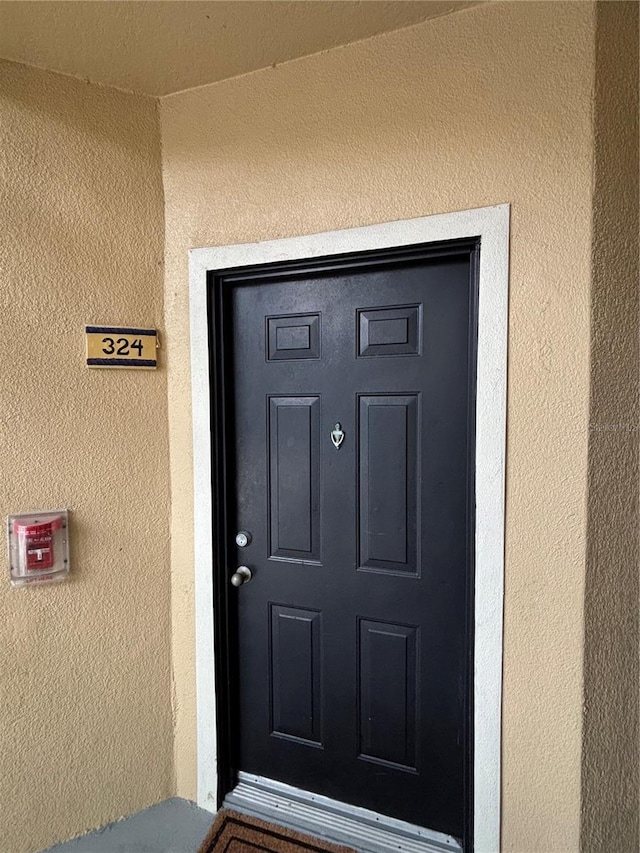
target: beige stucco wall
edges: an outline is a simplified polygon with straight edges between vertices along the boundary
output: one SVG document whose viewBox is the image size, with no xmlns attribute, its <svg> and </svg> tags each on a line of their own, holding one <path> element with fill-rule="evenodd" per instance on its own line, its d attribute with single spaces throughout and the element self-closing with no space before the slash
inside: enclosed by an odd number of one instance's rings
<svg viewBox="0 0 640 853">
<path fill-rule="evenodd" d="M 587 853 L 605 853 L 612 850 L 634 853 L 640 849 L 639 732 L 640 674 L 639 668 L 640 456 L 639 214 L 638 105 L 638 3 L 599 3 L 596 46 L 595 152 L 591 314 L 591 383 L 588 500 L 588 532 L 585 600 L 584 721 L 582 791 L 582 849 Z"/>
<path fill-rule="evenodd" d="M 591 115 L 594 80 L 595 9 L 591 3 L 491 3 L 390 34 L 161 100 L 161 119 L 166 217 L 166 313 L 172 504 L 172 563 L 173 655 L 177 662 L 174 689 L 178 794 L 195 797 L 195 719 L 192 496 L 187 257 L 189 247 L 262 240 L 507 202 L 512 204 L 511 293 L 510 301 L 503 759 L 503 838 L 505 851 L 576 851 L 579 841 L 583 630 L 589 397 L 589 315 L 593 152 Z"/>
<path fill-rule="evenodd" d="M 0 853 L 30 853 L 176 792 L 195 798 L 195 715 L 191 432 L 188 335 L 187 248 L 266 239 L 506 202 L 512 205 L 505 645 L 503 819 L 504 850 L 516 853 L 637 848 L 637 601 L 638 509 L 637 4 L 583 3 L 496 3 L 162 100 L 160 104 L 167 231 L 165 289 L 162 293 L 163 204 L 156 102 L 0 62 L 0 362 L 0 452 L 3 462 L 2 513 L 67 505 L 72 510 L 72 583 L 22 591 L 0 584 Z M 84 369 L 82 327 L 87 321 L 159 326 L 166 346 L 156 374 Z"/>
<path fill-rule="evenodd" d="M 29 853 L 145 806 L 172 793 L 172 723 L 170 703 L 169 583 L 169 498 L 165 372 L 91 371 L 84 367 L 83 325 L 88 322 L 163 326 L 162 259 L 163 222 L 157 110 L 154 102 L 8 63 L 0 63 L 0 457 L 2 461 L 1 517 L 16 511 L 68 507 L 71 511 L 72 581 L 62 585 L 14 590 L 9 587 L 6 557 L 0 560 L 0 852 Z"/>
</svg>

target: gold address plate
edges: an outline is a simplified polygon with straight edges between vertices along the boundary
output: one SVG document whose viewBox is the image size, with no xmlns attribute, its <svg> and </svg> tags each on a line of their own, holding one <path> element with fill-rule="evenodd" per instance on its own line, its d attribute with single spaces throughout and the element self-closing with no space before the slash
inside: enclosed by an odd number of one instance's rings
<svg viewBox="0 0 640 853">
<path fill-rule="evenodd" d="M 128 327 L 86 325 L 85 329 L 86 337 L 86 362 L 88 367 L 97 368 L 120 368 L 153 369 L 157 368 L 157 351 L 158 343 L 157 330 Z"/>
</svg>

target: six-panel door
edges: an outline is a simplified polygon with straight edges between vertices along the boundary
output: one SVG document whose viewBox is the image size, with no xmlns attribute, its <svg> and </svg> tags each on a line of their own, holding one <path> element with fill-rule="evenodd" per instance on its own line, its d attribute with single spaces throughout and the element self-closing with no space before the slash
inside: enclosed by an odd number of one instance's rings
<svg viewBox="0 0 640 853">
<path fill-rule="evenodd" d="M 474 313 L 471 249 L 450 252 L 363 265 L 354 260 L 328 270 L 239 278 L 231 284 L 233 436 L 227 451 L 233 455 L 236 478 L 231 516 L 237 530 L 251 531 L 251 545 L 229 551 L 253 571 L 252 581 L 231 594 L 237 615 L 239 737 L 235 767 L 461 837 L 471 788 L 466 776 L 470 752 L 469 699 L 472 510 L 473 336 Z"/>
</svg>

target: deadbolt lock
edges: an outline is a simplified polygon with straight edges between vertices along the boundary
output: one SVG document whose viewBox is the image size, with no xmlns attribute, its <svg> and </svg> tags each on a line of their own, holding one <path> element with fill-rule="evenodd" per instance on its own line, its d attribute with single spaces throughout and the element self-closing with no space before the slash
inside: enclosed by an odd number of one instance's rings
<svg viewBox="0 0 640 853">
<path fill-rule="evenodd" d="M 247 546 L 251 543 L 252 538 L 250 533 L 246 531 L 239 531 L 235 537 L 235 542 L 237 546 L 243 548 Z"/>
</svg>

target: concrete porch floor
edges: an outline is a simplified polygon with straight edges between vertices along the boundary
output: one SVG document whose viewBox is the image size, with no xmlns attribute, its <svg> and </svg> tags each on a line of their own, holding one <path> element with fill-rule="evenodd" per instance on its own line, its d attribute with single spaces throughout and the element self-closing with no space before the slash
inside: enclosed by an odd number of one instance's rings
<svg viewBox="0 0 640 853">
<path fill-rule="evenodd" d="M 41 853 L 196 853 L 214 820 L 214 815 L 185 799 L 171 798 L 148 808 L 125 819 L 110 824 L 67 842 L 54 845 Z"/>
</svg>

